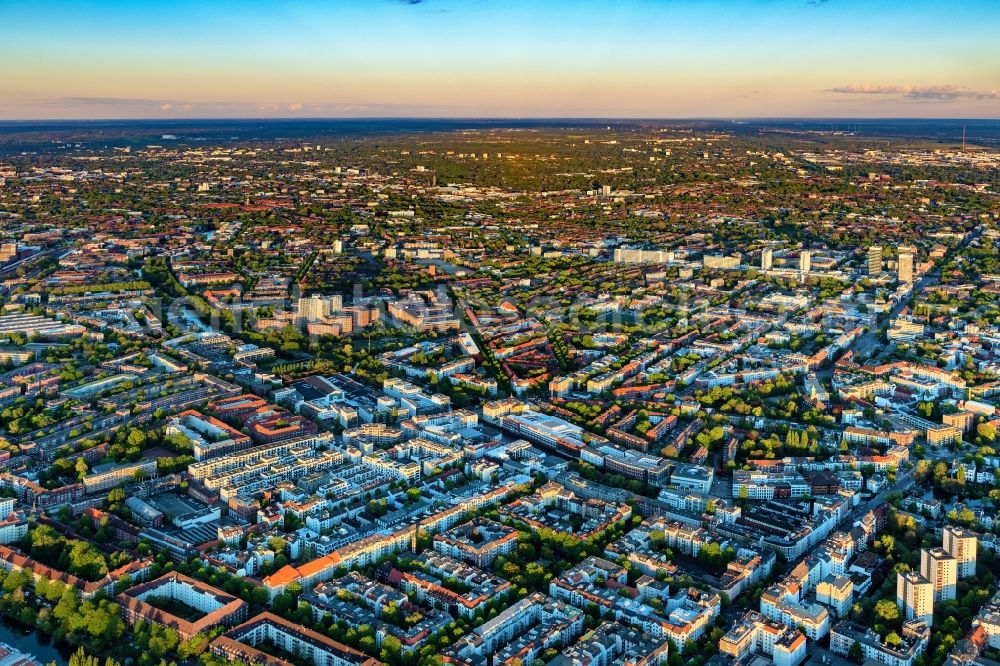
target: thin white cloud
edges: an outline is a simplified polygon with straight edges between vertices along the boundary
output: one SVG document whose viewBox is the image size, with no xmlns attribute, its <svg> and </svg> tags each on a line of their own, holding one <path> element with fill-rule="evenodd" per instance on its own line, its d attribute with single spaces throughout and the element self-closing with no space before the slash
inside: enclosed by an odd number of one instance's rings
<svg viewBox="0 0 1000 666">
<path fill-rule="evenodd" d="M 926 86 L 870 84 L 850 84 L 826 89 L 822 92 L 852 95 L 896 96 L 901 100 L 931 102 L 946 102 L 962 99 L 985 100 L 1000 100 L 1000 91 L 994 90 L 975 90 L 963 86 L 951 84 Z"/>
<path fill-rule="evenodd" d="M 233 117 L 374 117 L 437 116 L 461 113 L 460 109 L 435 105 L 367 102 L 239 101 L 201 101 L 90 96 L 66 96 L 42 98 L 22 98 L 16 104 L 4 98 L 4 93 L 0 89 L 0 117 L 38 117 L 55 119 L 84 118 L 176 118 Z M 10 113 L 7 109 L 14 109 L 18 113 Z"/>
</svg>

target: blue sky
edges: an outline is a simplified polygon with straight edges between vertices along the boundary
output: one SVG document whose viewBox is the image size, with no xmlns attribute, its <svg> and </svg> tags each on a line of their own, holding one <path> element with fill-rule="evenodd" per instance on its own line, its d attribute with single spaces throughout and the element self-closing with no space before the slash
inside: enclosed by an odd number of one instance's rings
<svg viewBox="0 0 1000 666">
<path fill-rule="evenodd" d="M 110 2 L 0 0 L 0 118 L 365 116 L 624 117 L 758 117 L 763 116 L 1000 117 L 1000 2 L 983 0 L 889 2 L 877 0 L 649 0 L 633 2 L 572 2 L 560 0 L 369 0 L 365 2 L 285 0 Z"/>
</svg>

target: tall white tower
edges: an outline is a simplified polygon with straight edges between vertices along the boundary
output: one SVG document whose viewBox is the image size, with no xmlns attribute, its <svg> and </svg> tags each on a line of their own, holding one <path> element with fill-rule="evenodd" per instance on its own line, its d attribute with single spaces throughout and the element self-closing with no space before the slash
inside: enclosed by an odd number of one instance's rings
<svg viewBox="0 0 1000 666">
<path fill-rule="evenodd" d="M 867 272 L 871 275 L 875 276 L 881 274 L 882 262 L 882 246 L 874 245 L 867 250 Z"/>
<path fill-rule="evenodd" d="M 959 579 L 975 575 L 976 569 L 978 540 L 975 533 L 961 527 L 949 526 L 944 528 L 943 535 L 943 549 L 957 560 L 957 571 Z"/>
<path fill-rule="evenodd" d="M 925 578 L 915 572 L 910 571 L 897 574 L 897 604 L 904 613 L 906 620 L 916 619 L 925 621 L 929 627 L 933 622 L 934 586 Z"/>
<path fill-rule="evenodd" d="M 773 250 L 770 248 L 764 248 L 761 255 L 761 269 L 765 271 L 772 269 L 773 263 Z"/>
<path fill-rule="evenodd" d="M 913 282 L 914 266 L 914 248 L 905 246 L 899 248 L 898 261 L 898 278 L 900 282 L 909 283 Z"/>
<path fill-rule="evenodd" d="M 957 570 L 957 560 L 941 547 L 921 549 L 920 574 L 933 585 L 935 600 L 947 600 L 956 598 Z"/>
</svg>

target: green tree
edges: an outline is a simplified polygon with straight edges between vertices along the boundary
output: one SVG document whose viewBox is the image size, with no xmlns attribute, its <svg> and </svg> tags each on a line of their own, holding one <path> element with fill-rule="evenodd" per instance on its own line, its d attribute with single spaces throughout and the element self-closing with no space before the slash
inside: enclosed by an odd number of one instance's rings
<svg viewBox="0 0 1000 666">
<path fill-rule="evenodd" d="M 858 664 L 862 663 L 864 654 L 862 647 L 858 641 L 854 641 L 848 651 L 847 656 L 848 659 Z"/>
<path fill-rule="evenodd" d="M 873 611 L 876 618 L 882 622 L 889 623 L 895 623 L 900 618 L 899 608 L 894 600 L 887 599 L 883 599 L 876 602 Z"/>
<path fill-rule="evenodd" d="M 77 459 L 75 466 L 75 470 L 77 475 L 77 480 L 80 481 L 85 477 L 88 471 L 88 467 L 85 459 L 82 456 Z"/>
<path fill-rule="evenodd" d="M 82 646 L 69 658 L 69 666 L 100 666 L 100 663 L 97 657 L 91 656 L 86 653 Z"/>
<path fill-rule="evenodd" d="M 402 645 L 398 638 L 394 636 L 388 635 L 383 640 L 380 657 L 383 662 L 394 664 L 399 662 L 402 652 Z"/>
</svg>

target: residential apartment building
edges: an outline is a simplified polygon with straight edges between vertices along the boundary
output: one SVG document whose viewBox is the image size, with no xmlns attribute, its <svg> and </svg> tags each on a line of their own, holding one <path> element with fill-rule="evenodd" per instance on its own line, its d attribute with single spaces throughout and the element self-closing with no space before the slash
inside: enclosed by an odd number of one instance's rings
<svg viewBox="0 0 1000 666">
<path fill-rule="evenodd" d="M 933 584 L 921 575 L 915 572 L 910 571 L 897 574 L 897 604 L 903 612 L 907 620 L 917 619 L 926 622 L 929 627 L 933 624 L 933 612 L 935 592 Z"/>
<path fill-rule="evenodd" d="M 845 621 L 838 622 L 832 629 L 830 635 L 830 651 L 846 658 L 853 644 L 858 643 L 862 650 L 863 659 L 876 661 L 889 666 L 912 666 L 917 658 L 925 652 L 930 636 L 930 627 L 920 620 L 911 620 L 904 623 L 898 645 L 885 642 L 872 628 L 859 628 Z"/>
<path fill-rule="evenodd" d="M 379 666 L 381 662 L 339 642 L 270 613 L 265 612 L 230 630 L 210 643 L 209 650 L 215 655 L 234 662 L 239 661 L 254 664 L 284 664 L 288 663 L 269 654 L 256 646 L 271 644 L 288 654 L 298 655 L 302 661 L 318 666 Z"/>
<path fill-rule="evenodd" d="M 940 547 L 921 549 L 920 574 L 933 584 L 935 601 L 942 601 L 956 598 L 956 587 L 958 576 L 958 561 L 944 549 Z"/>
<path fill-rule="evenodd" d="M 739 620 L 734 625 L 719 641 L 719 652 L 736 660 L 742 660 L 756 653 L 770 656 L 775 666 L 796 666 L 806 659 L 806 637 L 798 631 L 784 624 L 775 621 L 756 611 L 750 610 Z"/>
<path fill-rule="evenodd" d="M 246 618 L 249 606 L 246 602 L 221 590 L 176 572 L 170 572 L 156 579 L 131 588 L 119 594 L 117 600 L 121 606 L 124 618 L 131 626 L 141 621 L 175 629 L 182 640 L 188 640 L 199 633 L 207 632 L 219 626 L 236 624 Z M 201 617 L 195 620 L 181 618 L 159 607 L 163 598 L 202 613 Z"/>
<path fill-rule="evenodd" d="M 946 526 L 943 532 L 943 549 L 957 560 L 957 571 L 959 579 L 975 575 L 976 570 L 978 540 L 975 533 L 964 528 L 953 526 Z"/>
</svg>

